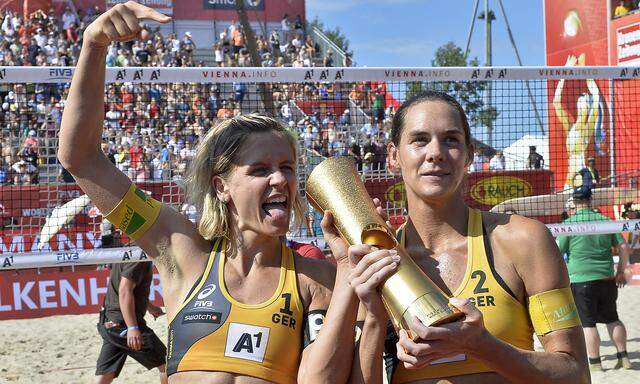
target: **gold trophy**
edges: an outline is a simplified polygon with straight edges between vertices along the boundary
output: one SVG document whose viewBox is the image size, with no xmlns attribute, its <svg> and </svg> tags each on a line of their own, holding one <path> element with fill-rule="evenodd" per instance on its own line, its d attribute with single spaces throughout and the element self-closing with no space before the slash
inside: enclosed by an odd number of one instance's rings
<svg viewBox="0 0 640 384">
<path fill-rule="evenodd" d="M 314 169 L 307 180 L 306 191 L 309 202 L 319 211 L 329 210 L 333 213 L 335 225 L 341 235 L 350 245 L 367 244 L 383 249 L 395 249 L 401 258 L 396 272 L 386 280 L 381 289 L 381 295 L 385 306 L 396 329 L 405 329 L 412 338 L 417 338 L 409 329 L 415 315 L 425 326 L 432 326 L 454 321 L 463 316 L 459 311 L 452 309 L 448 303 L 448 296 L 421 270 L 395 238 L 393 232 L 378 214 L 372 200 L 359 176 L 354 162 L 348 157 L 333 157 L 325 160 Z"/>
</svg>

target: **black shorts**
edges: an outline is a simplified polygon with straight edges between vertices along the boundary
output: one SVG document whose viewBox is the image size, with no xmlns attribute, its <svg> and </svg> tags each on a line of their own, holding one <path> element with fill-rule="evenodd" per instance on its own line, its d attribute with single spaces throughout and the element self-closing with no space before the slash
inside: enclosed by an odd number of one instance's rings
<svg viewBox="0 0 640 384">
<path fill-rule="evenodd" d="M 617 312 L 616 302 L 618 295 L 617 286 L 615 280 L 612 279 L 608 280 L 597 280 L 579 283 L 572 283 L 571 288 L 581 321 L 583 327 L 595 327 L 597 323 L 609 324 L 619 320 Z"/>
<path fill-rule="evenodd" d="M 140 328 L 143 341 L 143 347 L 138 351 L 134 351 L 128 348 L 127 343 L 127 337 L 118 335 L 127 327 L 114 327 L 107 329 L 102 323 L 97 325 L 98 331 L 103 339 L 103 344 L 97 362 L 96 375 L 102 375 L 111 373 L 115 373 L 115 377 L 118 377 L 128 356 L 132 357 L 142 365 L 148 369 L 153 369 L 166 363 L 166 347 L 153 331 L 153 330 L 146 326 Z"/>
</svg>

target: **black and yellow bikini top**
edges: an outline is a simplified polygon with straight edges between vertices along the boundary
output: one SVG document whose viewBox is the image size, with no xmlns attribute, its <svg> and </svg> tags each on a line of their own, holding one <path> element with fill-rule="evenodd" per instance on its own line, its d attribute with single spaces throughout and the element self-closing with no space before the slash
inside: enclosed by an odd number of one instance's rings
<svg viewBox="0 0 640 384">
<path fill-rule="evenodd" d="M 295 383 L 302 349 L 303 305 L 298 293 L 293 251 L 283 244 L 278 288 L 268 300 L 259 304 L 244 304 L 237 301 L 229 294 L 224 283 L 224 269 L 226 242 L 220 238 L 215 243 L 203 275 L 192 290 L 169 325 L 169 336 L 167 358 L 167 375 L 185 371 L 219 371 L 255 377 L 278 383 Z"/>
</svg>

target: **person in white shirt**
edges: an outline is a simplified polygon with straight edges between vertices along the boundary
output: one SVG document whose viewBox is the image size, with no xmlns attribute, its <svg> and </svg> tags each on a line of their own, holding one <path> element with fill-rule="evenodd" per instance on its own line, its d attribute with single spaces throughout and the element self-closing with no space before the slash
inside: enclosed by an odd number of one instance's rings
<svg viewBox="0 0 640 384">
<path fill-rule="evenodd" d="M 498 150 L 495 155 L 495 156 L 491 158 L 489 165 L 489 169 L 495 171 L 500 171 L 505 170 L 505 158 L 502 151 Z"/>
<path fill-rule="evenodd" d="M 65 11 L 61 18 L 62 24 L 63 29 L 67 32 L 67 39 L 70 41 L 75 41 L 77 36 L 75 30 L 75 28 L 78 22 L 77 15 L 72 11 L 70 7 L 66 7 Z"/>
<path fill-rule="evenodd" d="M 474 154 L 474 158 L 471 166 L 470 169 L 471 172 L 479 172 L 483 171 L 483 166 L 485 158 L 481 150 L 477 149 Z"/>
<path fill-rule="evenodd" d="M 288 121 L 291 117 L 291 113 L 289 104 L 288 103 L 284 103 L 281 108 L 280 111 L 282 119 Z"/>
<path fill-rule="evenodd" d="M 121 112 L 120 112 L 116 110 L 116 107 L 113 103 L 110 107 L 109 111 L 105 113 L 105 125 L 109 128 L 119 129 L 120 127 Z"/>
<path fill-rule="evenodd" d="M 281 29 L 283 34 L 283 38 L 282 41 L 286 43 L 288 41 L 291 29 L 290 24 L 288 18 L 288 14 L 285 13 L 282 20 L 281 21 Z"/>
<path fill-rule="evenodd" d="M 24 160 L 20 160 L 12 165 L 12 169 L 14 174 L 14 185 L 28 185 L 32 184 L 37 173 L 37 167 L 30 163 Z"/>
<path fill-rule="evenodd" d="M 291 42 L 292 45 L 298 50 L 302 47 L 303 43 L 302 38 L 298 35 L 296 35 Z"/>
<path fill-rule="evenodd" d="M 195 156 L 195 152 L 196 152 L 192 145 L 193 144 L 189 141 L 185 141 L 185 146 L 181 149 L 179 153 L 181 157 L 182 158 L 183 158 L 188 162 L 190 162 Z"/>
<path fill-rule="evenodd" d="M 46 58 L 48 64 L 52 64 L 52 60 L 56 57 L 56 54 L 58 51 L 53 38 L 49 38 L 46 45 L 43 48 Z"/>
<path fill-rule="evenodd" d="M 77 22 L 77 17 L 76 15 L 68 6 L 62 16 L 62 20 L 63 28 L 65 30 L 73 27 Z"/>
<path fill-rule="evenodd" d="M 38 28 L 36 33 L 33 37 L 36 41 L 37 45 L 41 48 L 44 48 L 47 42 L 47 36 L 42 28 Z"/>
</svg>

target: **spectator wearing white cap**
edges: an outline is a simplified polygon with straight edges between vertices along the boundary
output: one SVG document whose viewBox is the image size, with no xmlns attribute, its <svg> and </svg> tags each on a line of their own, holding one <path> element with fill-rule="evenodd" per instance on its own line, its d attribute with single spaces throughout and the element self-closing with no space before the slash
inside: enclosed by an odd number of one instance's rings
<svg viewBox="0 0 640 384">
<path fill-rule="evenodd" d="M 44 28 L 37 28 L 36 33 L 33 37 L 35 40 L 38 46 L 42 48 L 46 45 L 48 38 L 43 29 Z"/>
<path fill-rule="evenodd" d="M 184 35 L 182 43 L 182 46 L 188 57 L 192 57 L 193 52 L 196 48 L 196 44 L 193 40 L 191 32 L 187 31 Z"/>
<path fill-rule="evenodd" d="M 37 133 L 34 129 L 30 129 L 32 130 L 29 130 L 28 134 L 23 143 L 23 147 L 30 146 L 36 147 L 37 148 L 39 143 L 38 142 Z"/>
<path fill-rule="evenodd" d="M 14 185 L 28 185 L 35 184 L 37 180 L 37 175 L 38 169 L 32 164 L 24 160 L 20 160 L 12 165 L 11 169 L 14 175 L 13 179 Z"/>
<path fill-rule="evenodd" d="M 58 53 L 58 49 L 53 38 L 48 38 L 46 43 L 43 48 L 43 51 L 45 55 L 47 65 L 51 65 L 53 60 L 56 57 L 56 53 Z"/>
</svg>

